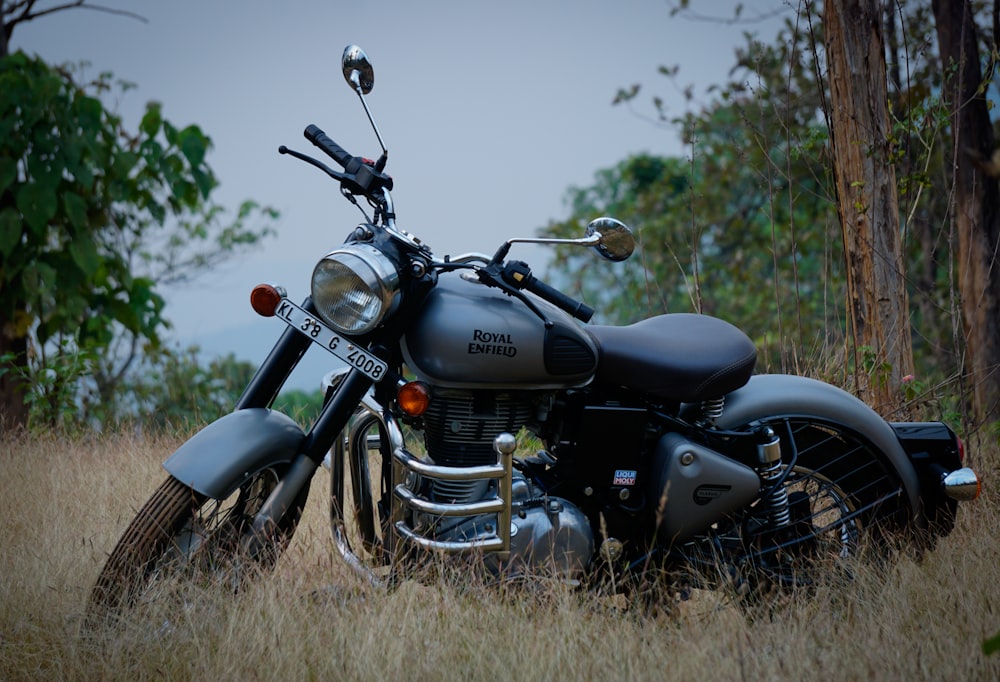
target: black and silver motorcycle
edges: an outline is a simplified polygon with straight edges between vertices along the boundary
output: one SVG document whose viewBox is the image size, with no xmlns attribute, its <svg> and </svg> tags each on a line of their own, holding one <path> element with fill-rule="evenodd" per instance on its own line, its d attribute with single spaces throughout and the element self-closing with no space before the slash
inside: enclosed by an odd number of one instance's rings
<svg viewBox="0 0 1000 682">
<path fill-rule="evenodd" d="M 952 531 L 958 500 L 973 500 L 980 490 L 976 473 L 962 465 L 962 443 L 944 423 L 888 423 L 854 396 L 824 383 L 795 375 L 754 375 L 756 349 L 744 332 L 717 318 L 693 314 L 664 314 L 627 326 L 585 325 L 595 311 L 537 279 L 525 262 L 506 259 L 513 244 L 524 242 L 587 245 L 614 262 L 628 258 L 635 246 L 629 228 L 610 217 L 594 220 L 580 239 L 508 239 L 493 255 L 473 254 L 441 258 L 396 223 L 384 144 L 363 96 L 373 87 L 373 69 L 363 50 L 349 45 L 343 56 L 343 75 L 361 100 L 383 152 L 376 162 L 350 155 L 312 124 L 304 135 L 342 169 L 281 146 L 279 151 L 312 164 L 338 182 L 343 196 L 371 214 L 314 267 L 309 298 L 294 304 L 278 286 L 260 285 L 251 292 L 252 308 L 285 324 L 283 333 L 230 414 L 204 428 L 165 461 L 168 477 L 136 516 L 111 554 L 94 588 L 89 607 L 92 617 L 126 608 L 170 576 L 209 575 L 239 582 L 273 565 L 296 530 L 312 479 L 322 465 L 330 468 L 332 538 L 342 558 L 370 583 L 385 584 L 441 554 L 475 563 L 497 579 L 541 573 L 584 584 L 633 585 L 652 570 L 698 588 L 737 583 L 749 588 L 813 584 L 829 566 L 889 537 L 925 541 Z M 325 379 L 326 404 L 308 432 L 270 406 L 300 357 L 314 345 L 342 361 Z M 535 445 L 524 455 L 517 440 Z"/>
</svg>

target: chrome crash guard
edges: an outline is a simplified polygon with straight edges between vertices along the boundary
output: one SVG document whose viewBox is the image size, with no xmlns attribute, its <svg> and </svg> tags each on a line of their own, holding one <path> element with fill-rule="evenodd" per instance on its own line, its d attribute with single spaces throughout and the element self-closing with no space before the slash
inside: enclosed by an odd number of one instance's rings
<svg viewBox="0 0 1000 682">
<path fill-rule="evenodd" d="M 374 586 L 385 582 L 372 568 L 372 564 L 385 566 L 411 546 L 448 554 L 494 553 L 501 560 L 507 559 L 511 548 L 513 461 L 516 439 L 510 433 L 501 433 L 493 440 L 498 462 L 494 464 L 468 467 L 441 466 L 411 453 L 406 449 L 402 429 L 395 417 L 380 405 L 369 391 L 362 400 L 359 408 L 331 449 L 326 463 L 331 472 L 331 529 L 336 550 L 354 570 Z M 495 496 L 469 503 L 451 503 L 429 500 L 417 494 L 428 480 L 451 481 L 485 480 L 497 481 Z M 469 540 L 440 540 L 430 536 L 436 521 L 448 517 L 471 517 L 496 514 L 495 532 Z M 391 490 L 389 518 L 381 524 L 377 520 L 368 456 L 374 449 L 391 458 L 389 489 Z M 371 558 L 368 562 L 351 546 L 344 507 L 345 459 L 349 468 L 354 516 L 364 551 Z M 328 374 L 324 379 L 324 390 L 338 384 L 345 371 Z M 416 517 L 428 522 L 414 523 Z M 378 434 L 370 433 L 377 426 Z"/>
</svg>

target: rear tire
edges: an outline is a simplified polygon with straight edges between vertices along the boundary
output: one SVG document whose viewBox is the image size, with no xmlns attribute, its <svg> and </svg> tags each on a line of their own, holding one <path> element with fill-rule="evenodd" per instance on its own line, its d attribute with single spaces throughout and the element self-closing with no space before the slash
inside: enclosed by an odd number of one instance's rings
<svg viewBox="0 0 1000 682">
<path fill-rule="evenodd" d="M 905 525 L 911 516 L 908 501 L 901 478 L 887 458 L 861 434 L 846 426 L 814 417 L 770 417 L 748 425 L 748 429 L 770 426 L 781 439 L 783 486 L 789 500 L 787 525 L 776 529 L 768 521 L 768 505 L 764 499 L 752 507 L 742 521 L 741 535 L 747 564 L 740 572 L 748 577 L 754 593 L 764 586 L 779 589 L 812 586 L 850 573 L 859 553 L 881 554 L 893 533 Z"/>
<path fill-rule="evenodd" d="M 253 518 L 283 476 L 286 465 L 264 469 L 251 476 L 227 498 L 219 500 L 202 495 L 173 477 L 168 477 L 139 511 L 118 542 L 97 579 L 89 600 L 85 622 L 91 627 L 107 621 L 141 601 L 154 599 L 164 586 L 173 581 L 206 580 L 235 591 L 240 585 L 273 567 L 296 530 L 308 492 L 308 485 L 298 495 L 293 506 L 263 538 L 252 538 Z"/>
</svg>

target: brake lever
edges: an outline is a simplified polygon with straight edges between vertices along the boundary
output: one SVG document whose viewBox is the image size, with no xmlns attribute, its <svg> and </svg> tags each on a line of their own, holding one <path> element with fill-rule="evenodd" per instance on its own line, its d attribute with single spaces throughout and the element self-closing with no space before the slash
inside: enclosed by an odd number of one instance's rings
<svg viewBox="0 0 1000 682">
<path fill-rule="evenodd" d="M 351 179 L 347 174 L 334 170 L 322 162 L 315 158 L 289 148 L 282 144 L 278 149 L 279 154 L 292 156 L 307 163 L 321 170 L 331 177 L 339 182 L 343 182 Z"/>
</svg>

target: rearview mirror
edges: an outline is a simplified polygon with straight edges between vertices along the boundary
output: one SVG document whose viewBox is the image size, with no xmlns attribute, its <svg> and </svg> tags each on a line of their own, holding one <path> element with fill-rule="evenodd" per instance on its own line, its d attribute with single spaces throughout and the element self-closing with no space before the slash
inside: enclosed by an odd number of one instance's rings
<svg viewBox="0 0 1000 682">
<path fill-rule="evenodd" d="M 635 241 L 631 231 L 625 224 L 615 219 L 607 217 L 601 217 L 588 224 L 586 231 L 586 237 L 598 236 L 598 241 L 593 248 L 605 259 L 616 262 L 625 260 L 630 257 L 634 250 Z"/>
<path fill-rule="evenodd" d="M 358 45 L 348 45 L 345 49 L 342 59 L 342 69 L 345 80 L 360 94 L 367 95 L 372 90 L 374 83 L 373 67 L 365 52 Z"/>
</svg>

